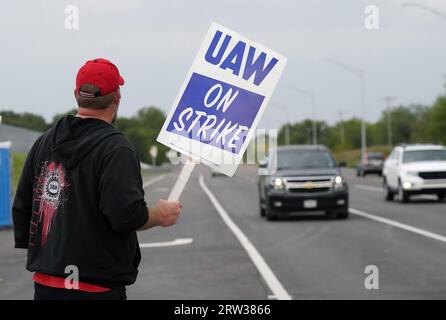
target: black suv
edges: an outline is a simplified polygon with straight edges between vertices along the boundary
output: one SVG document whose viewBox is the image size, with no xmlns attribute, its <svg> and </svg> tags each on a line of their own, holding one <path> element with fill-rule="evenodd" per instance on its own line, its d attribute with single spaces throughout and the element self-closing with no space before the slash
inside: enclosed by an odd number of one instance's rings
<svg viewBox="0 0 446 320">
<path fill-rule="evenodd" d="M 345 165 L 345 163 L 336 164 L 328 148 L 321 145 L 297 145 L 279 147 L 259 166 L 273 174 L 260 175 L 259 182 L 260 214 L 268 220 L 274 220 L 280 217 L 289 216 L 290 213 L 300 211 L 324 211 L 329 216 L 334 216 L 340 219 L 346 219 L 349 215 L 348 207 L 349 201 L 348 187 L 339 167 Z"/>
</svg>

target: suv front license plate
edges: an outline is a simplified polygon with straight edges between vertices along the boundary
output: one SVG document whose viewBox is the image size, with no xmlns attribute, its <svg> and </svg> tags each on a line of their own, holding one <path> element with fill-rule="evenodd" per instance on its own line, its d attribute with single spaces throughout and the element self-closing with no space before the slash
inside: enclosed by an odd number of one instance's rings
<svg viewBox="0 0 446 320">
<path fill-rule="evenodd" d="M 317 200 L 304 200 L 303 205 L 303 207 L 308 209 L 312 208 L 316 208 L 317 206 Z"/>
</svg>

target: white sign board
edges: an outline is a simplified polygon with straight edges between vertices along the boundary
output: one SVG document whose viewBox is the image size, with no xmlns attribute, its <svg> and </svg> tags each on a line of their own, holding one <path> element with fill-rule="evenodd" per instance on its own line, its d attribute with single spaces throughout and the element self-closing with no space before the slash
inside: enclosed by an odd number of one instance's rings
<svg viewBox="0 0 446 320">
<path fill-rule="evenodd" d="M 275 52 L 255 42 L 249 40 L 237 33 L 213 22 L 204 40 L 168 115 L 157 140 L 167 146 L 188 156 L 193 159 L 204 163 L 229 176 L 233 176 L 242 157 L 283 71 L 287 59 Z"/>
</svg>

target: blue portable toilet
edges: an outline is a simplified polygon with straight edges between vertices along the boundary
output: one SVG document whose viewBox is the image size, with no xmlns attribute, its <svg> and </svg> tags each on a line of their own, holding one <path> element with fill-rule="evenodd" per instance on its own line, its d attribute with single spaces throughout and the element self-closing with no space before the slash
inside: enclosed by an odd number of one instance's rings
<svg viewBox="0 0 446 320">
<path fill-rule="evenodd" d="M 8 226 L 12 225 L 11 212 L 11 179 L 10 181 L 11 173 L 11 169 L 10 152 L 11 142 L 0 142 L 0 227 Z"/>
</svg>

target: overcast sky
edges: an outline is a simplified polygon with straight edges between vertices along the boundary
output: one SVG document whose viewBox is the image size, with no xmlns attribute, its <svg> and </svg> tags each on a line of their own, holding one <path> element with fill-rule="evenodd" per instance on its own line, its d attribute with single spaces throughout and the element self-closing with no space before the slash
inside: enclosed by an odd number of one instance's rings
<svg viewBox="0 0 446 320">
<path fill-rule="evenodd" d="M 426 10 L 402 6 L 403 0 L 359 0 L 245 1 L 241 0 L 219 1 L 192 0 L 174 1 L 111 0 L 95 1 L 10 1 L 0 0 L 0 38 L 2 43 L 0 53 L 0 110 L 8 109 L 38 113 L 50 120 L 55 113 L 66 111 L 76 105 L 73 96 L 75 76 L 78 69 L 86 60 L 98 57 L 110 58 L 118 67 L 127 82 L 122 89 L 121 115 L 133 115 L 141 106 L 154 105 L 168 111 L 183 81 L 210 23 L 215 21 L 286 56 L 289 62 L 260 124 L 264 128 L 274 128 L 288 120 L 298 121 L 311 116 L 310 101 L 288 88 L 293 86 L 315 92 L 317 99 L 317 117 L 331 123 L 338 118 L 337 111 L 344 110 L 345 117 L 360 116 L 359 80 L 354 76 L 324 59 L 332 59 L 364 69 L 366 82 L 366 120 L 375 121 L 384 107 L 383 96 L 397 96 L 397 103 L 406 104 L 415 103 L 430 104 L 443 92 L 446 70 L 446 20 Z M 366 5 L 376 5 L 380 10 L 380 30 L 367 30 L 364 26 Z M 68 5 L 76 5 L 80 11 L 79 30 L 67 30 L 64 23 L 67 15 L 63 12 Z M 446 13 L 446 0 L 419 0 L 413 1 Z M 287 106 L 289 117 L 279 107 Z"/>
</svg>

